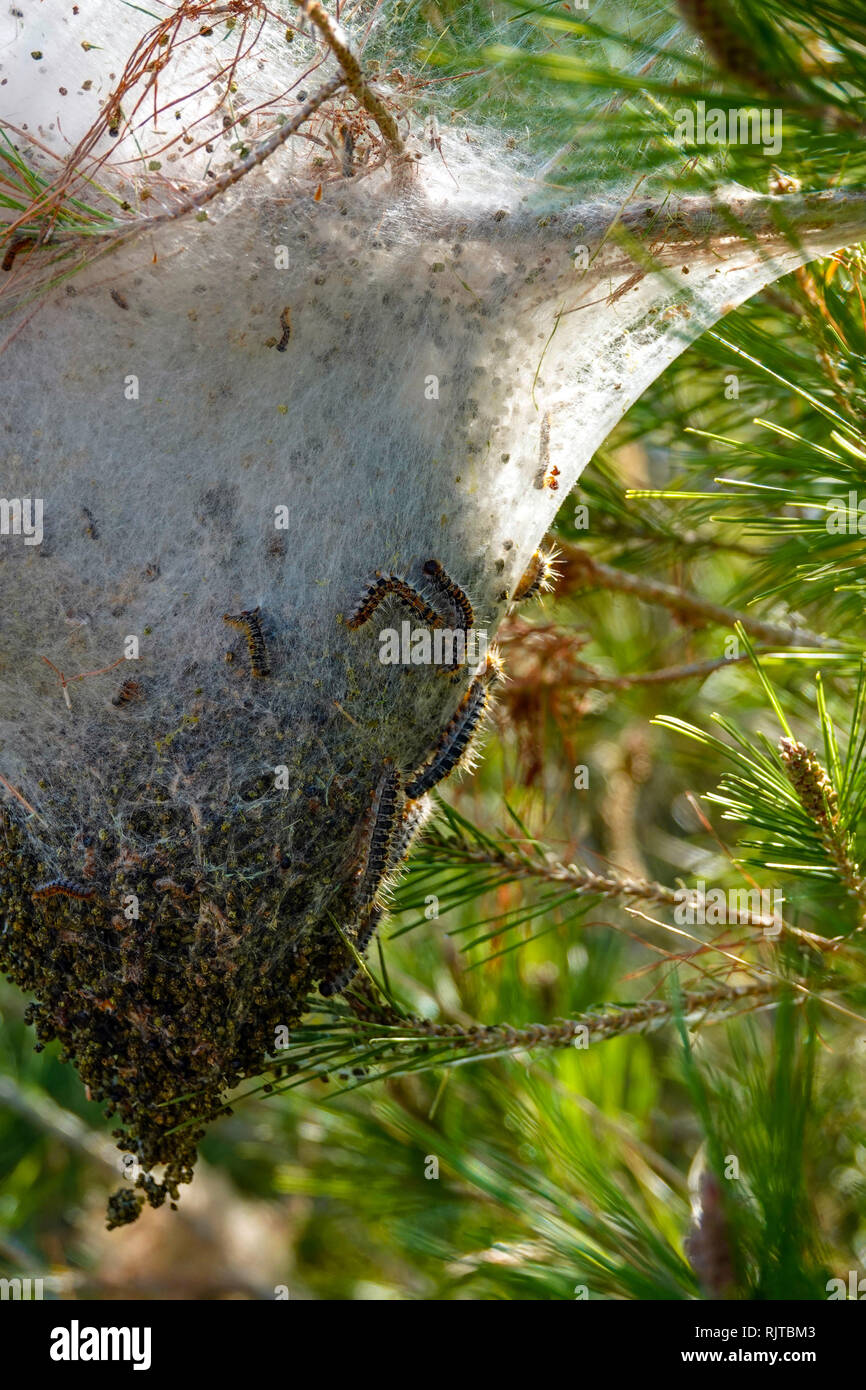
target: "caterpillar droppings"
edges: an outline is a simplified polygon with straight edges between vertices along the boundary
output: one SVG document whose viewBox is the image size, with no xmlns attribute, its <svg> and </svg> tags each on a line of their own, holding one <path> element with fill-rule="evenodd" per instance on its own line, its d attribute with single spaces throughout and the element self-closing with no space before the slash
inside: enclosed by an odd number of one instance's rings
<svg viewBox="0 0 866 1390">
<path fill-rule="evenodd" d="M 264 639 L 260 622 L 260 607 L 253 610 L 246 610 L 236 615 L 224 614 L 223 619 L 227 624 L 245 632 L 251 665 L 251 673 L 254 678 L 265 678 L 271 673 Z"/>
</svg>

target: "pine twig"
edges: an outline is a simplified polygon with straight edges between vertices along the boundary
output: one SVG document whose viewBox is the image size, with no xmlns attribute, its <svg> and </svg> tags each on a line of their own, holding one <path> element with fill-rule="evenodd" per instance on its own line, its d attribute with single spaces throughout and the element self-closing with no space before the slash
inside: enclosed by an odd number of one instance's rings
<svg viewBox="0 0 866 1390">
<path fill-rule="evenodd" d="M 777 988 L 779 981 L 763 979 L 740 985 L 720 985 L 711 989 L 682 995 L 678 1003 L 656 999 L 648 999 L 632 1005 L 608 1007 L 610 1011 L 589 1011 L 572 1020 L 562 1020 L 550 1025 L 537 1024 L 519 1028 L 507 1024 L 475 1025 L 440 1023 L 414 1018 L 402 1021 L 403 1038 L 385 1037 L 368 1041 L 410 1042 L 426 1038 L 442 1039 L 469 1047 L 474 1057 L 491 1053 L 518 1052 L 541 1046 L 555 1048 L 571 1046 L 578 1038 L 596 1042 L 630 1033 L 640 1032 L 681 1012 L 689 1020 L 704 1016 L 707 1022 L 713 1022 L 712 1012 L 719 1006 L 724 1017 L 727 1006 L 767 995 Z"/>
<path fill-rule="evenodd" d="M 650 579 L 598 562 L 584 548 L 573 545 L 562 545 L 560 557 L 565 566 L 565 581 L 624 593 L 650 603 L 664 607 L 681 618 L 697 624 L 711 623 L 732 628 L 740 621 L 748 633 L 765 642 L 786 646 L 838 649 L 842 644 L 806 629 L 766 622 L 713 602 L 681 588 Z"/>
<path fill-rule="evenodd" d="M 319 30 L 340 65 L 346 84 L 351 92 L 376 123 L 393 154 L 402 157 L 406 154 L 404 142 L 400 136 L 396 122 L 380 97 L 370 86 L 341 26 L 330 17 L 318 0 L 295 0 L 296 4 Z"/>
</svg>

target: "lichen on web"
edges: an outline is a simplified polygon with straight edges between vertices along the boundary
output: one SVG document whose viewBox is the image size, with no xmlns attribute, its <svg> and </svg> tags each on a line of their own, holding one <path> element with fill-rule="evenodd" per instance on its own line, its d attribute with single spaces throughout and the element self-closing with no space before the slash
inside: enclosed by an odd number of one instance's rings
<svg viewBox="0 0 866 1390">
<path fill-rule="evenodd" d="M 316 4 L 296 5 L 290 21 L 259 4 L 169 6 L 159 23 L 132 7 L 88 6 L 86 18 L 51 0 L 16 31 L 6 109 L 4 306 L 4 501 L 41 502 L 40 540 L 9 529 L 0 539 L 1 967 L 29 992 L 40 1046 L 56 1038 L 97 1100 L 119 1119 L 118 1141 L 141 1168 L 111 1204 L 116 1225 L 176 1194 L 190 1176 L 203 1126 L 243 1077 L 281 1068 L 276 1044 L 323 994 L 345 987 L 387 910 L 387 886 L 429 813 L 428 792 L 465 762 L 493 690 L 489 649 L 559 505 L 610 428 L 662 368 L 725 310 L 806 257 L 850 240 L 865 218 L 856 195 L 759 196 L 742 189 L 660 203 L 631 186 L 582 200 L 559 188 L 501 131 L 428 115 L 433 97 L 399 72 L 386 81 L 353 64 L 380 21 L 377 5 L 354 7 L 343 38 Z M 429 656 L 437 630 L 464 630 L 469 612 L 488 649 L 473 661 Z M 384 661 L 383 633 L 402 633 L 412 628 L 408 659 Z M 55 74 L 76 99 L 58 122 Z M 45 59 L 46 82 L 29 83 L 27 63 Z M 374 591 L 369 621 L 354 620 Z"/>
</svg>

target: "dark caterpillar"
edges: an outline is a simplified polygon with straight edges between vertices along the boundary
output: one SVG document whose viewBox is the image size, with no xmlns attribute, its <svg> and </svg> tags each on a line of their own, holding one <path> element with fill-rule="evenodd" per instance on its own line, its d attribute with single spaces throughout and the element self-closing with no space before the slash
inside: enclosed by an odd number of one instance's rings
<svg viewBox="0 0 866 1390">
<path fill-rule="evenodd" d="M 343 991 L 354 979 L 358 972 L 358 963 L 353 958 L 350 964 L 345 969 L 328 981 L 320 982 L 318 987 L 320 996 L 330 997 Z"/>
<path fill-rule="evenodd" d="M 395 594 L 415 612 L 425 624 L 432 628 L 442 628 L 443 620 L 426 602 L 420 593 L 403 578 L 395 574 L 383 575 L 377 571 L 376 578 L 366 589 L 352 615 L 346 622 L 347 627 L 354 630 L 362 626 L 370 619 L 377 608 L 389 594 Z"/>
<path fill-rule="evenodd" d="M 404 809 L 399 825 L 395 832 L 392 843 L 389 862 L 389 870 L 397 869 L 407 857 L 413 842 L 431 813 L 432 803 L 428 797 L 424 796 L 419 799 L 408 802 Z"/>
<path fill-rule="evenodd" d="M 251 673 L 254 678 L 265 678 L 271 673 L 264 639 L 260 622 L 260 606 L 252 610 L 246 610 L 236 615 L 224 614 L 223 619 L 227 624 L 245 632 L 251 665 Z"/>
<path fill-rule="evenodd" d="M 36 246 L 37 240 L 35 236 L 25 234 L 21 234 L 12 238 L 2 259 L 2 271 L 7 272 L 12 270 L 15 259 L 20 252 Z"/>
<path fill-rule="evenodd" d="M 474 627 L 475 618 L 473 606 L 467 594 L 447 573 L 437 560 L 429 559 L 423 566 L 424 574 L 429 576 L 439 596 L 449 602 L 454 609 L 456 629 L 465 633 Z M 456 654 L 444 669 L 454 671 L 460 668 L 461 663 Z"/>
<path fill-rule="evenodd" d="M 354 944 L 359 955 L 363 955 L 373 936 L 383 916 L 383 909 L 378 904 L 374 904 L 362 915 L 357 924 Z M 350 962 L 336 975 L 329 980 L 319 984 L 319 993 L 324 997 L 331 997 L 345 990 L 358 974 L 359 970 L 358 962 L 353 956 Z"/>
<path fill-rule="evenodd" d="M 451 720 L 445 728 L 429 760 L 413 773 L 405 788 L 406 797 L 413 801 L 423 796 L 458 767 L 467 755 L 474 734 L 488 706 L 491 685 L 502 678 L 502 664 L 497 652 L 488 653 L 484 668 L 471 684 Z"/>
<path fill-rule="evenodd" d="M 366 844 L 363 862 L 356 876 L 356 900 L 363 908 L 373 903 L 389 866 L 396 821 L 397 805 L 400 789 L 400 775 L 388 759 L 375 790 L 370 810 L 366 822 Z"/>
<path fill-rule="evenodd" d="M 291 326 L 290 307 L 285 307 L 282 311 L 280 317 L 280 322 L 282 330 L 282 335 L 276 345 L 277 352 L 285 352 L 291 339 Z"/>
<path fill-rule="evenodd" d="M 86 886 L 64 878 L 58 878 L 37 886 L 32 892 L 31 896 L 33 900 L 42 900 L 57 896 L 64 896 L 80 900 L 86 900 L 95 895 L 97 889 L 93 886 Z"/>
</svg>

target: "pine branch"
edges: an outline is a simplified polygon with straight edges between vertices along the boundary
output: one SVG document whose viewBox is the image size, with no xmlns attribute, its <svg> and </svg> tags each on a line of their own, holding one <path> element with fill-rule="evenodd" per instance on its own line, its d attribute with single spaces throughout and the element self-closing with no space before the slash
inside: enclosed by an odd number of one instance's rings
<svg viewBox="0 0 866 1390">
<path fill-rule="evenodd" d="M 627 594 L 647 602 L 665 607 L 680 619 L 698 625 L 710 623 L 733 629 L 739 621 L 748 633 L 763 641 L 790 647 L 813 647 L 821 649 L 839 649 L 843 644 L 803 628 L 766 622 L 703 598 L 678 587 L 653 580 L 598 562 L 584 548 L 564 543 L 561 548 L 561 563 L 564 567 L 561 583 L 563 587 L 589 586 Z"/>
</svg>

